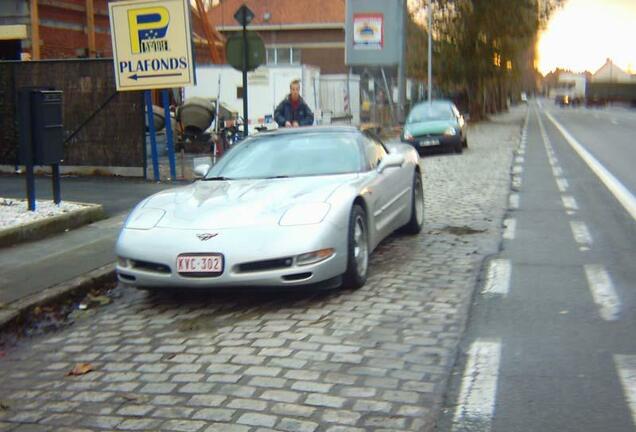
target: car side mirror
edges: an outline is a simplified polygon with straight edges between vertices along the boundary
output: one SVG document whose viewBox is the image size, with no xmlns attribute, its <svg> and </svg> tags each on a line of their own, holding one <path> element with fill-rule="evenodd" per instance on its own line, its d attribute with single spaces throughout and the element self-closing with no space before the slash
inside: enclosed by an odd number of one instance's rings
<svg viewBox="0 0 636 432">
<path fill-rule="evenodd" d="M 399 154 L 387 154 L 381 161 L 377 168 L 378 173 L 382 173 L 385 170 L 390 167 L 401 167 L 405 160 L 403 155 Z"/>
<path fill-rule="evenodd" d="M 193 171 L 195 178 L 202 178 L 206 175 L 210 168 L 210 165 L 206 164 L 201 164 L 203 165 L 197 165 L 194 169 Z"/>
</svg>

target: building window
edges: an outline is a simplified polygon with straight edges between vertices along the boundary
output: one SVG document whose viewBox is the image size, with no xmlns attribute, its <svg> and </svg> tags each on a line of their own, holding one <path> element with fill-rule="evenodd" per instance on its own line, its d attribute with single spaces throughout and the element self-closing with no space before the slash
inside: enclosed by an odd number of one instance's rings
<svg viewBox="0 0 636 432">
<path fill-rule="evenodd" d="M 284 47 L 277 47 L 275 48 L 267 48 L 266 53 L 266 60 L 267 64 L 300 64 L 301 61 L 300 56 L 300 48 Z"/>
<path fill-rule="evenodd" d="M 241 86 L 237 86 L 236 89 L 236 98 L 238 99 L 242 99 L 243 97 L 243 87 Z"/>
</svg>

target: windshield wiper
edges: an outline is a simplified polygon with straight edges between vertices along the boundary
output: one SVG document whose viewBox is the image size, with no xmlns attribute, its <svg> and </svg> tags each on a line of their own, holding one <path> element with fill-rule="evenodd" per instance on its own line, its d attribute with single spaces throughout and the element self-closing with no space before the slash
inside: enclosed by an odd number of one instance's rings
<svg viewBox="0 0 636 432">
<path fill-rule="evenodd" d="M 222 176 L 213 176 L 215 177 L 211 177 L 203 178 L 204 181 L 223 181 L 232 180 L 234 179 Z"/>
<path fill-rule="evenodd" d="M 263 179 L 276 179 L 289 178 L 289 176 L 287 175 L 278 175 L 276 176 L 272 176 L 266 177 Z"/>
</svg>

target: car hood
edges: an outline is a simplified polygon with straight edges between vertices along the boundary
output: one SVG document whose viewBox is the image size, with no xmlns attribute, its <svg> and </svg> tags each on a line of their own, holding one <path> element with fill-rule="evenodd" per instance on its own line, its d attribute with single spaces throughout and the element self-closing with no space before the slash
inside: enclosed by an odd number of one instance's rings
<svg viewBox="0 0 636 432">
<path fill-rule="evenodd" d="M 445 130 L 449 127 L 458 127 L 455 121 L 449 120 L 438 120 L 434 121 L 430 121 L 413 123 L 409 123 L 405 126 L 405 130 L 406 130 L 414 136 L 417 136 L 429 134 L 443 134 Z"/>
<path fill-rule="evenodd" d="M 156 226 L 164 228 L 187 229 L 218 229 L 277 224 L 287 209 L 297 204 L 306 203 L 326 202 L 331 194 L 339 187 L 355 180 L 358 174 L 345 175 L 301 177 L 294 178 L 220 181 L 198 181 L 188 186 L 161 192 L 150 197 L 138 211 L 163 211 L 163 215 Z"/>
</svg>

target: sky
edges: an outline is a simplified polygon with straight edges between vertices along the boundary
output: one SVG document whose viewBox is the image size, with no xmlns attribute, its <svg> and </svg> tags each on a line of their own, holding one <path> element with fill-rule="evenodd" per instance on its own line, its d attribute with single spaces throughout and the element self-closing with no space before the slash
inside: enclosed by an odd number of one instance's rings
<svg viewBox="0 0 636 432">
<path fill-rule="evenodd" d="M 578 72 L 587 71 L 594 72 L 603 65 L 608 58 L 625 71 L 636 73 L 636 0 L 568 0 L 564 7 L 554 13 L 546 29 L 540 36 L 538 43 L 538 68 L 544 75 L 558 67 Z"/>
</svg>

